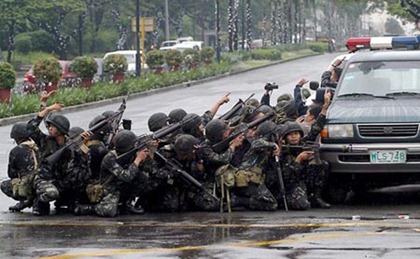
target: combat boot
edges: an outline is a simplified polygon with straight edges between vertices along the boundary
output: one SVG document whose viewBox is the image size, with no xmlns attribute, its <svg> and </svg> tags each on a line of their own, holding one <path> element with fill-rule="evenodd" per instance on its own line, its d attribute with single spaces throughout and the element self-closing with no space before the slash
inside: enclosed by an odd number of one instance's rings
<svg viewBox="0 0 420 259">
<path fill-rule="evenodd" d="M 95 214 L 94 205 L 89 205 L 77 204 L 75 207 L 74 211 L 74 215 L 78 216 L 85 215 L 93 215 Z"/>
<path fill-rule="evenodd" d="M 314 196 L 313 194 L 310 200 L 311 206 L 313 208 L 331 209 L 331 205 L 325 201 L 318 195 L 314 194 Z"/>
<path fill-rule="evenodd" d="M 9 211 L 14 212 L 19 212 L 24 209 L 27 208 L 31 207 L 33 203 L 32 200 L 26 200 L 24 201 L 20 201 L 16 204 L 10 207 L 9 206 Z"/>
<path fill-rule="evenodd" d="M 33 209 L 32 211 L 33 215 L 38 216 L 49 215 L 50 211 L 50 205 L 49 203 L 40 201 L 39 198 L 36 198 L 34 201 L 33 205 Z"/>
<path fill-rule="evenodd" d="M 142 215 L 146 212 L 145 211 L 143 207 L 141 205 L 140 199 L 136 198 L 130 198 L 125 204 L 125 209 L 122 209 L 131 214 Z"/>
</svg>

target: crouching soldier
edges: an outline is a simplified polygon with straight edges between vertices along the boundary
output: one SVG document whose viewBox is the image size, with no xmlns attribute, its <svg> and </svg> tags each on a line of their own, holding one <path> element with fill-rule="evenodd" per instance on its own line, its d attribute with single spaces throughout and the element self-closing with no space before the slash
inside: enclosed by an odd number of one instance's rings
<svg viewBox="0 0 420 259">
<path fill-rule="evenodd" d="M 276 143 L 275 143 L 269 139 L 276 126 L 272 121 L 266 121 L 259 125 L 256 131 L 256 138 L 251 143 L 250 147 L 246 153 L 237 169 L 233 170 L 234 180 L 234 185 L 230 188 L 232 199 L 232 205 L 233 209 L 240 207 L 243 207 L 250 210 L 258 210 L 269 211 L 276 210 L 278 206 L 276 199 L 267 187 L 264 182 L 266 176 L 265 173 L 270 158 L 280 153 L 279 149 Z"/>
<path fill-rule="evenodd" d="M 51 113 L 49 112 L 61 110 L 60 104 L 54 104 L 41 111 L 37 116 L 28 122 L 27 128 L 31 135 L 37 143 L 41 151 L 41 162 L 40 169 L 35 178 L 35 182 L 36 196 L 34 201 L 33 210 L 33 215 L 48 215 L 50 210 L 50 202 L 55 201 L 59 202 L 60 207 L 65 206 L 69 211 L 73 212 L 74 206 L 83 194 L 87 180 L 91 177 L 88 156 L 75 146 L 70 145 L 66 146 L 69 140 L 68 135 L 70 127 L 70 122 L 65 116 L 58 112 Z M 38 127 L 44 118 L 48 129 L 49 135 L 45 135 Z M 53 160 L 51 155 L 56 156 Z"/>
<path fill-rule="evenodd" d="M 282 146 L 282 155 L 281 159 L 285 185 L 287 201 L 290 208 L 297 210 L 306 210 L 312 207 L 325 208 L 330 208 L 330 205 L 322 199 L 321 194 L 326 183 L 328 174 L 328 164 L 319 158 L 319 153 L 316 147 L 308 147 L 308 142 L 314 142 L 325 123 L 325 115 L 329 104 L 330 94 L 327 92 L 322 110 L 316 121 L 308 134 L 304 135 L 303 130 L 297 122 L 289 122 L 285 124 L 282 136 L 285 145 Z"/>
<path fill-rule="evenodd" d="M 14 124 L 11 130 L 10 137 L 16 142 L 17 146 L 12 149 L 9 154 L 8 175 L 10 179 L 6 180 L 1 183 L 1 190 L 8 196 L 19 202 L 13 206 L 9 207 L 9 210 L 13 212 L 17 212 L 32 206 L 33 200 L 35 193 L 33 189 L 33 181 L 35 173 L 38 168 L 39 162 L 38 153 L 37 155 L 38 148 L 36 144 L 29 136 L 29 134 L 26 128 L 27 123 L 20 122 L 15 124 Z"/>
<path fill-rule="evenodd" d="M 143 182 L 147 180 L 147 175 L 138 168 L 149 156 L 149 150 L 146 148 L 135 152 L 131 152 L 135 147 L 137 136 L 132 132 L 128 130 L 120 130 L 113 140 L 113 144 L 116 149 L 111 151 L 103 158 L 101 166 L 100 181 L 94 189 L 95 195 L 89 194 L 92 204 L 76 206 L 75 215 L 87 215 L 96 214 L 105 217 L 116 217 L 122 210 L 127 210 L 127 203 L 131 197 L 130 187 L 133 180 L 137 177 L 141 178 Z M 145 213 L 140 209 L 138 209 L 139 214 Z M 96 190 L 100 187 L 100 191 Z"/>
</svg>

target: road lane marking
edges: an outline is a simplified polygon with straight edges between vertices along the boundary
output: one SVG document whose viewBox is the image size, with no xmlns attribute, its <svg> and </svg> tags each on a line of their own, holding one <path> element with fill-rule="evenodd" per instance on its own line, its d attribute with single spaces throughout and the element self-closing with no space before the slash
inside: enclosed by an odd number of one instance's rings
<svg viewBox="0 0 420 259">
<path fill-rule="evenodd" d="M 126 249 L 110 251 L 92 252 L 86 253 L 70 254 L 60 255 L 48 257 L 41 257 L 37 259 L 69 259 L 93 256 L 125 255 L 129 254 L 144 253 L 158 253 L 178 251 L 194 250 L 213 249 L 220 249 L 224 247 L 248 247 L 265 246 L 279 244 L 286 244 L 319 240 L 334 239 L 354 237 L 376 235 L 383 235 L 383 232 L 364 232 L 362 233 L 341 233 L 331 234 L 311 235 L 302 237 L 294 238 L 287 238 L 279 240 L 257 241 L 244 242 L 234 243 L 218 244 L 214 245 L 192 246 L 188 246 L 169 248 L 136 249 Z"/>
</svg>

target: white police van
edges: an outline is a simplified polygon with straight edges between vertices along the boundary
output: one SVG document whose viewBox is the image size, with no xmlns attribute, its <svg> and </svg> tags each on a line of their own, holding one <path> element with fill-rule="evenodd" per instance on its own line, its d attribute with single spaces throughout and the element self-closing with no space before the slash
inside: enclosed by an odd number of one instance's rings
<svg viewBox="0 0 420 259">
<path fill-rule="evenodd" d="M 420 50 L 420 38 L 414 37 L 385 37 L 373 38 L 364 37 L 348 39 L 347 44 L 349 51 L 356 53 L 346 62 L 327 114 L 327 122 L 321 133 L 320 139 L 322 158 L 330 163 L 330 192 L 338 202 L 343 199 L 345 191 L 351 188 L 355 191 L 360 191 L 380 187 L 420 182 Z M 362 52 L 356 52 L 359 49 L 369 49 L 373 51 Z"/>
</svg>

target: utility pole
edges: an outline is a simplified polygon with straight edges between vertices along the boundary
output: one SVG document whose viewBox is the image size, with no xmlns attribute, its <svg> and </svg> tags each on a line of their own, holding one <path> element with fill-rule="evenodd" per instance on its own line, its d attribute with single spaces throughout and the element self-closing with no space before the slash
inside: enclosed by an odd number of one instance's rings
<svg viewBox="0 0 420 259">
<path fill-rule="evenodd" d="M 141 69 L 140 50 L 140 8 L 140 0 L 136 0 L 136 76 L 139 77 L 140 77 L 141 73 Z"/>
<path fill-rule="evenodd" d="M 165 0 L 165 35 L 166 41 L 168 41 L 170 36 L 169 33 L 169 13 L 168 0 Z"/>
<path fill-rule="evenodd" d="M 220 0 L 214 0 L 217 2 L 215 2 L 216 20 L 216 57 L 217 62 L 220 63 L 220 39 L 219 35 L 220 31 Z"/>
</svg>

